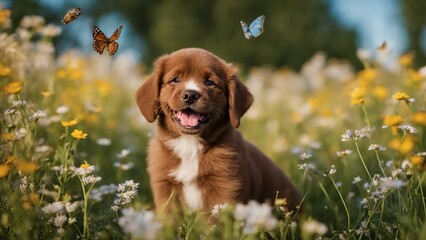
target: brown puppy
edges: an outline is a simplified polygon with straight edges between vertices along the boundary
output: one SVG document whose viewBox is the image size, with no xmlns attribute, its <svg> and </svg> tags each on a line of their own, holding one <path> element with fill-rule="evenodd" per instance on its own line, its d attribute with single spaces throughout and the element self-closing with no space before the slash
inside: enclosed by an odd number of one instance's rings
<svg viewBox="0 0 426 240">
<path fill-rule="evenodd" d="M 294 210 L 300 202 L 300 195 L 287 177 L 273 162 L 253 145 L 245 141 L 236 129 L 240 123 L 240 119 L 252 104 L 254 98 L 238 78 L 236 68 L 206 50 L 188 47 L 156 59 L 154 71 L 137 91 L 136 100 L 143 115 L 150 123 L 158 119 L 158 125 L 155 137 L 151 140 L 148 151 L 148 170 L 156 208 L 164 207 L 172 193 L 180 202 L 192 209 L 208 209 L 216 204 L 225 203 L 247 202 L 252 199 L 261 202 L 268 201 L 273 204 L 277 191 L 279 198 L 286 198 L 290 209 Z"/>
</svg>

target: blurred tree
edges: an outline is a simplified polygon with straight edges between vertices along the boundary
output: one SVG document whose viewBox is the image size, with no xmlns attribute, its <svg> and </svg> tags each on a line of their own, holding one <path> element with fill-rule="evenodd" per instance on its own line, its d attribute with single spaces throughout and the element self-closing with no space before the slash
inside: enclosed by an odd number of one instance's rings
<svg viewBox="0 0 426 240">
<path fill-rule="evenodd" d="M 426 57 L 425 50 L 426 46 L 422 46 L 422 41 L 425 41 L 426 35 L 424 35 L 426 32 L 426 20 L 425 16 L 426 8 L 426 1 L 410 0 L 400 0 L 402 7 L 402 15 L 405 21 L 406 28 L 408 33 L 409 44 L 408 49 L 415 52 L 416 56 L 415 61 L 415 65 L 422 66 L 426 63 Z"/>
<path fill-rule="evenodd" d="M 326 0 L 308 0 L 303 1 L 293 0 L 271 0 L 267 1 L 249 0 L 244 1 L 230 0 L 193 1 L 174 0 L 146 0 L 142 1 L 126 0 L 104 0 L 100 5 L 99 2 L 84 3 L 83 15 L 92 17 L 95 21 L 104 14 L 113 11 L 119 11 L 131 22 L 134 29 L 143 39 L 146 44 L 143 59 L 147 64 L 151 64 L 156 57 L 184 47 L 202 47 L 215 53 L 230 62 L 240 63 L 246 67 L 257 65 L 287 66 L 298 68 L 317 51 L 324 51 L 331 57 L 346 58 L 355 63 L 356 43 L 356 36 L 354 31 L 342 28 L 332 17 Z M 14 12 L 14 19 L 20 19 L 23 15 L 34 14 L 39 14 L 49 19 L 60 20 L 68 7 L 72 7 L 73 2 L 67 2 L 61 11 L 42 8 L 40 2 L 33 0 L 12 1 L 12 9 L 21 9 Z M 261 14 L 266 15 L 265 26 L 265 32 L 258 38 L 249 40 L 245 39 L 239 23 L 241 19 L 248 24 Z M 60 39 L 60 41 L 70 41 L 69 37 Z M 27 3 L 31 3 L 31 8 L 25 7 Z"/>
<path fill-rule="evenodd" d="M 200 47 L 208 49 L 229 61 L 241 63 L 245 66 L 262 65 L 268 64 L 276 66 L 285 65 L 298 68 L 317 51 L 324 50 L 329 56 L 347 58 L 355 62 L 356 42 L 356 34 L 352 31 L 343 29 L 332 17 L 327 4 L 323 1 L 312 0 L 300 1 L 294 0 L 284 1 L 280 0 L 258 1 L 251 0 L 245 1 L 239 1 L 219 0 L 206 2 L 200 1 L 161 1 L 153 10 L 153 15 L 156 19 L 152 24 L 149 34 L 149 50 L 147 60 L 150 61 L 157 56 L 184 47 Z M 265 32 L 257 39 L 245 40 L 239 23 L 241 19 L 249 24 L 258 16 L 262 14 L 266 15 L 265 26 Z"/>
</svg>

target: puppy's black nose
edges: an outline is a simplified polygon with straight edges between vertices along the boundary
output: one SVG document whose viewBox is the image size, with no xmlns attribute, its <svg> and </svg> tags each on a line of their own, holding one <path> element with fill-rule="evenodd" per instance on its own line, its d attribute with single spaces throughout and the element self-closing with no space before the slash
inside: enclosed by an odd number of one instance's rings
<svg viewBox="0 0 426 240">
<path fill-rule="evenodd" d="M 197 101 L 200 97 L 201 96 L 200 93 L 194 90 L 186 90 L 182 93 L 182 97 L 183 101 L 189 104 L 190 104 Z"/>
</svg>

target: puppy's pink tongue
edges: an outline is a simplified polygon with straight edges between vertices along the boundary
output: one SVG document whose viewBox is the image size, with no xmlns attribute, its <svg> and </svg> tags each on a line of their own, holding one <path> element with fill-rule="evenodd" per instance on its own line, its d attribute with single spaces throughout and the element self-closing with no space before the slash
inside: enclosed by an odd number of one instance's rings
<svg viewBox="0 0 426 240">
<path fill-rule="evenodd" d="M 182 112 L 181 117 L 180 115 L 181 124 L 186 127 L 193 127 L 197 126 L 199 122 L 198 121 L 200 117 L 200 114 L 198 113 L 188 113 Z"/>
</svg>

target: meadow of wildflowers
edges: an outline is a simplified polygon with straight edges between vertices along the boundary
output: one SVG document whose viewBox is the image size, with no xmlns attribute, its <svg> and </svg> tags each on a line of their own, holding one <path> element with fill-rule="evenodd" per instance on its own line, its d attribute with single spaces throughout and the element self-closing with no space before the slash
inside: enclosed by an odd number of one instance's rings
<svg viewBox="0 0 426 240">
<path fill-rule="evenodd" d="M 145 170 L 146 147 L 153 127 L 143 120 L 133 99 L 134 91 L 143 80 L 144 68 L 126 56 L 119 53 L 114 57 L 84 53 L 74 49 L 57 56 L 51 40 L 62 32 L 60 27 L 48 23 L 40 16 L 26 16 L 15 31 L 11 33 L 10 11 L 0 8 L 0 124 L 0 235 L 2 239 L 242 239 L 410 239 L 426 239 L 425 171 L 426 167 L 426 68 L 415 69 L 411 67 L 414 54 L 402 55 L 395 64 L 388 64 L 389 53 L 382 49 L 375 53 L 358 52 L 365 69 L 356 72 L 346 61 L 328 59 L 324 53 L 315 54 L 298 72 L 288 69 L 254 68 L 243 71 L 242 78 L 255 97 L 255 103 L 243 119 L 241 130 L 246 138 L 253 142 L 283 168 L 303 194 L 303 213 L 297 218 L 285 209 L 285 200 L 277 198 L 275 207 L 254 202 L 233 205 L 225 204 L 216 206 L 209 212 L 196 212 L 176 210 L 176 214 L 166 215 L 154 212 L 148 177 Z"/>
</svg>

